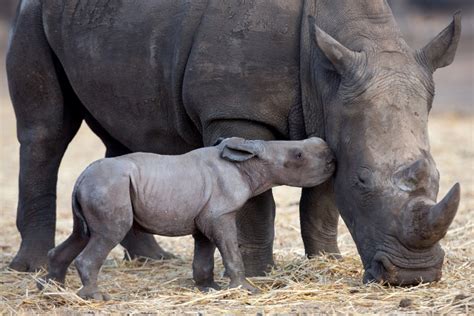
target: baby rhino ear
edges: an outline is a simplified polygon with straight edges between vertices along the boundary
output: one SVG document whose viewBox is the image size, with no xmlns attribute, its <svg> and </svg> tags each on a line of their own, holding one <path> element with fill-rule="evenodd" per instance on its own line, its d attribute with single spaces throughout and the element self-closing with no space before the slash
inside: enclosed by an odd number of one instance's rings
<svg viewBox="0 0 474 316">
<path fill-rule="evenodd" d="M 226 138 L 222 137 L 219 137 L 214 143 L 212 146 L 217 146 L 221 144 Z"/>
<path fill-rule="evenodd" d="M 253 141 L 248 141 L 244 139 L 240 138 L 231 138 L 225 140 L 222 145 L 221 152 L 221 156 L 222 158 L 232 162 L 243 162 L 257 156 L 261 150 L 259 144 Z"/>
</svg>

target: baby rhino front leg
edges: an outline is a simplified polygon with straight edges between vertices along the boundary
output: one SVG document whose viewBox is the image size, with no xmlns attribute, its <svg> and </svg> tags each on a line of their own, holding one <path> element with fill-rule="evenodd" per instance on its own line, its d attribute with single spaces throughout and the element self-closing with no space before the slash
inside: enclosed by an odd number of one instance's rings
<svg viewBox="0 0 474 316">
<path fill-rule="evenodd" d="M 214 254 L 216 246 L 203 234 L 200 232 L 193 234 L 195 243 L 193 265 L 193 278 L 197 287 L 202 291 L 205 292 L 209 291 L 211 289 L 219 290 L 221 288 L 214 282 Z"/>
<path fill-rule="evenodd" d="M 245 270 L 242 257 L 238 245 L 236 221 L 236 212 L 230 213 L 215 217 L 212 217 L 206 225 L 208 229 L 204 229 L 204 231 L 208 231 L 210 240 L 215 243 L 222 257 L 225 268 L 231 280 L 229 287 L 232 288 L 241 287 L 253 293 L 257 293 L 260 291 L 250 284 L 245 277 Z"/>
</svg>

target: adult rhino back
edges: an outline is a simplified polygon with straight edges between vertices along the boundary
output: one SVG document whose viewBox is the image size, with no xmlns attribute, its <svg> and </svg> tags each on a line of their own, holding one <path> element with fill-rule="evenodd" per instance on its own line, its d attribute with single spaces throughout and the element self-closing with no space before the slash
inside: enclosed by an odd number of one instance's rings
<svg viewBox="0 0 474 316">
<path fill-rule="evenodd" d="M 44 26 L 49 43 L 66 74 L 69 82 L 83 105 L 100 126 L 117 141 L 132 151 L 158 151 L 164 153 L 179 153 L 199 146 L 203 143 L 194 125 L 186 114 L 182 100 L 182 81 L 193 40 L 206 6 L 206 1 L 145 1 L 141 2 L 125 1 L 66 1 L 48 0 L 43 3 Z"/>
<path fill-rule="evenodd" d="M 149 151 L 165 153 L 178 153 L 202 145 L 202 134 L 206 134 L 208 125 L 217 120 L 251 120 L 271 128 L 275 137 L 288 138 L 288 113 L 291 106 L 298 105 L 299 55 L 298 47 L 301 6 L 280 1 L 247 2 L 197 1 L 149 1 L 136 3 L 129 1 L 78 1 L 45 1 L 43 8 L 44 23 L 48 40 L 80 101 L 96 121 L 115 139 L 132 151 Z M 132 131 L 129 127 L 130 121 L 138 123 Z M 210 136 L 204 139 L 205 144 L 215 140 Z"/>
</svg>

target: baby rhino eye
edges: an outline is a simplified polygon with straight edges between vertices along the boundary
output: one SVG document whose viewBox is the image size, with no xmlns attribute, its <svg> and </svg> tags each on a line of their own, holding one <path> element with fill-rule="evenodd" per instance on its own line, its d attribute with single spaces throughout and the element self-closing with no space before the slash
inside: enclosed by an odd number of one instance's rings
<svg viewBox="0 0 474 316">
<path fill-rule="evenodd" d="M 298 168 L 304 165 L 305 163 L 305 158 L 303 153 L 304 152 L 299 149 L 295 148 L 291 149 L 290 150 L 285 158 L 285 161 L 284 166 L 287 168 Z"/>
</svg>

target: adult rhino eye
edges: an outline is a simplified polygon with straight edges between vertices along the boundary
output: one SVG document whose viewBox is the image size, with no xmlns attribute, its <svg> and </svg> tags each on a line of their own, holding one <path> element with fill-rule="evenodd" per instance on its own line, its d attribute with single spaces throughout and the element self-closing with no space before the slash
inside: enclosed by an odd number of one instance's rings
<svg viewBox="0 0 474 316">
<path fill-rule="evenodd" d="M 373 178 L 373 174 L 371 170 L 367 168 L 363 167 L 365 168 L 360 168 L 357 173 L 356 185 L 360 188 L 365 190 L 373 188 L 373 183 L 374 185 Z"/>
<path fill-rule="evenodd" d="M 302 159 L 303 157 L 303 153 L 301 152 L 297 152 L 295 156 L 297 160 L 298 159 Z"/>
</svg>

